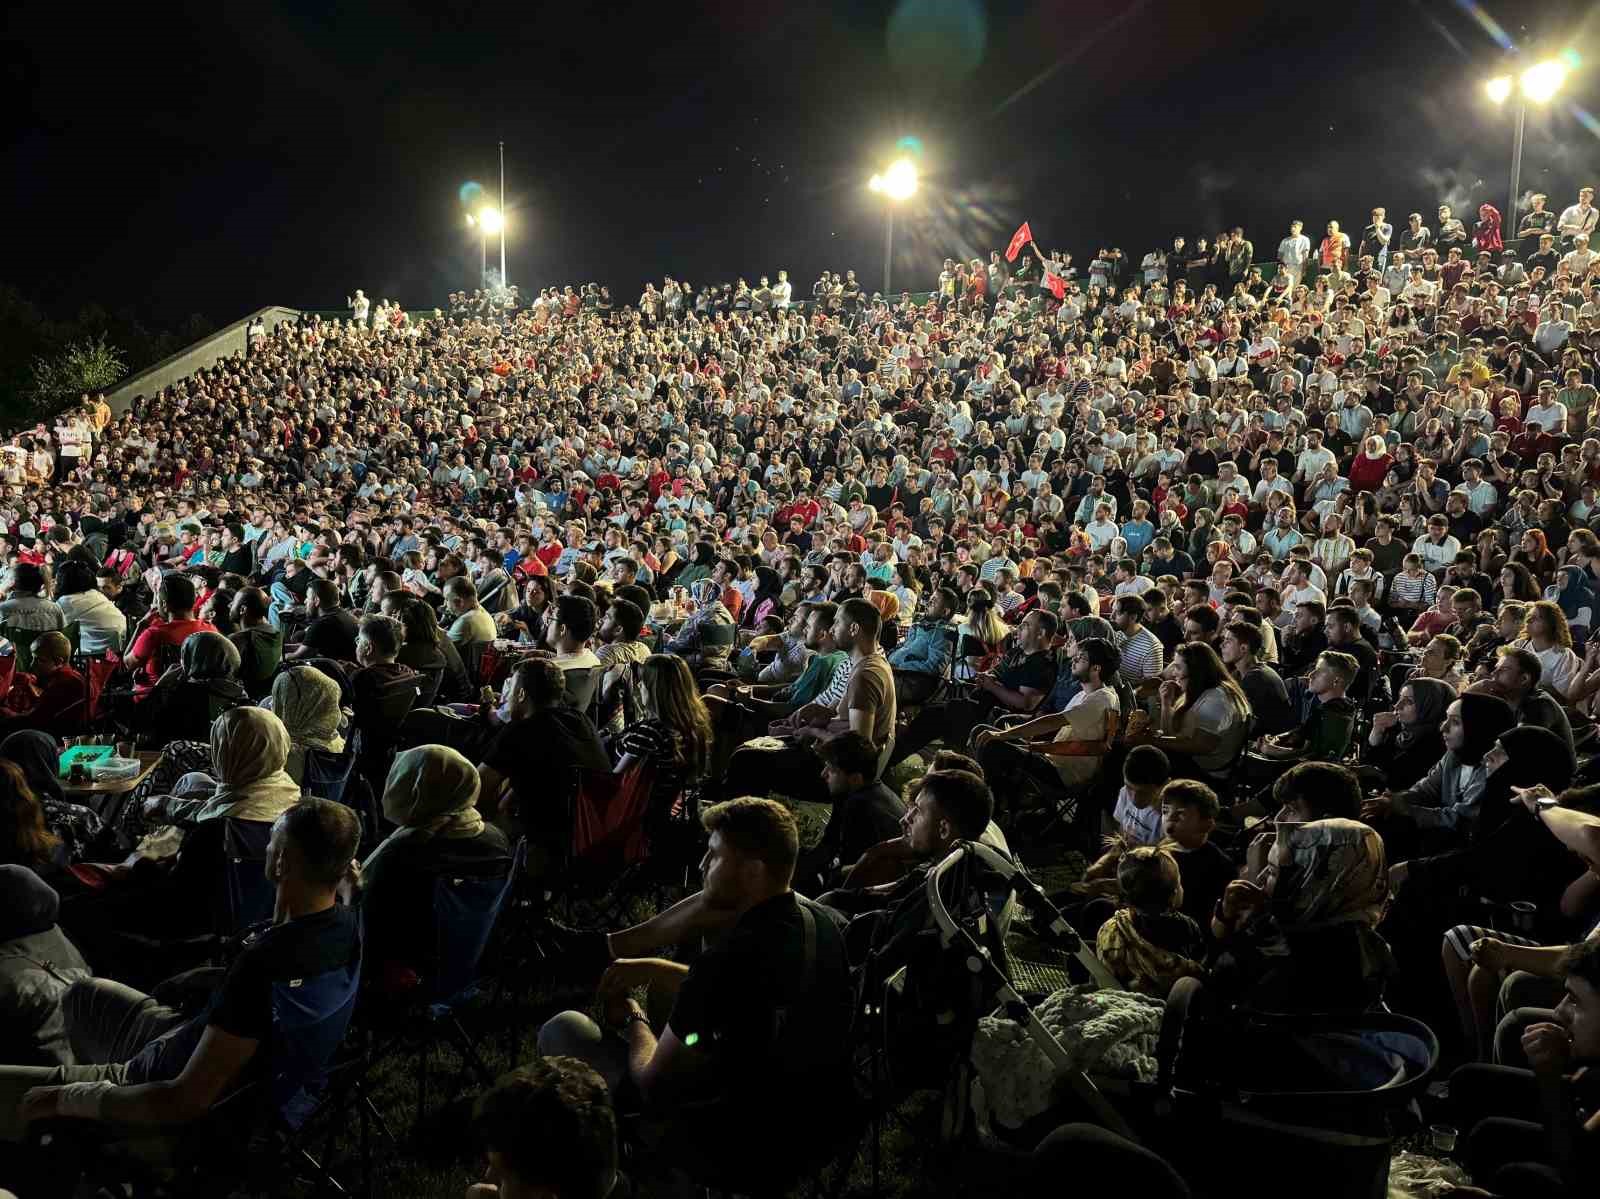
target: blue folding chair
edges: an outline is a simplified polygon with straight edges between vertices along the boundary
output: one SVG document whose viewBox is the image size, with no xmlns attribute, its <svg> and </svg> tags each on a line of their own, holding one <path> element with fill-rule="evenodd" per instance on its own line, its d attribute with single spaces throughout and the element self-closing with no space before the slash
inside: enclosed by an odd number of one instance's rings
<svg viewBox="0 0 1600 1199">
<path fill-rule="evenodd" d="M 113 1193 L 133 1195 L 218 1194 L 258 1187 L 274 1195 L 297 1178 L 310 1183 L 316 1192 L 348 1193 L 308 1148 L 312 1119 L 334 1111 L 339 1096 L 332 1080 L 338 1070 L 353 1075 L 354 1056 L 341 1067 L 335 1059 L 349 1029 L 361 981 L 360 949 L 348 963 L 319 975 L 274 983 L 271 988 L 272 1033 L 260 1050 L 266 1057 L 259 1079 L 217 1101 L 200 1120 L 173 1131 L 158 1149 L 150 1143 L 148 1131 L 139 1133 L 140 1149 L 136 1156 L 118 1150 L 127 1132 L 89 1121 L 52 1119 L 30 1130 L 30 1145 L 50 1153 L 64 1168 L 88 1176 Z M 361 1111 L 363 1161 L 370 1172 L 368 1103 Z"/>
<path fill-rule="evenodd" d="M 271 919 L 274 911 L 275 888 L 264 872 L 272 826 L 270 822 L 242 820 L 228 817 L 225 824 L 223 840 L 223 869 L 228 927 L 222 931 L 230 935 L 250 926 Z"/>
<path fill-rule="evenodd" d="M 304 764 L 302 780 L 303 794 L 341 803 L 346 803 L 345 796 L 355 762 L 355 754 L 350 750 L 338 753 L 315 749 L 307 749 L 304 753 Z"/>
<path fill-rule="evenodd" d="M 462 1024 L 458 1013 L 479 992 L 479 969 L 486 946 L 527 862 L 526 839 L 517 842 L 508 868 L 501 872 L 476 876 L 453 872 L 440 873 L 434 880 L 433 926 L 435 971 L 423 981 L 424 1024 L 444 1032 L 483 1086 L 491 1085 L 494 1077 L 483 1061 L 476 1041 Z M 418 1079 L 418 1121 L 426 1114 L 429 1063 L 435 1037 L 427 1035 L 420 1044 Z"/>
</svg>

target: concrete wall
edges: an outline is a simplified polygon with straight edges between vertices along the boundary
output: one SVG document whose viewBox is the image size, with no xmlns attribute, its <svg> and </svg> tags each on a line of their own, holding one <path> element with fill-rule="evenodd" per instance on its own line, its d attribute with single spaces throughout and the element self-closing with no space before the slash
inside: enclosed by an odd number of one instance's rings
<svg viewBox="0 0 1600 1199">
<path fill-rule="evenodd" d="M 116 416 L 127 410 L 136 394 L 150 395 L 198 371 L 212 366 L 223 359 L 243 352 L 246 348 L 246 329 L 259 316 L 269 332 L 279 324 L 295 320 L 301 315 L 299 310 L 278 306 L 268 306 L 257 311 L 129 378 L 107 394 L 107 402 Z"/>
</svg>

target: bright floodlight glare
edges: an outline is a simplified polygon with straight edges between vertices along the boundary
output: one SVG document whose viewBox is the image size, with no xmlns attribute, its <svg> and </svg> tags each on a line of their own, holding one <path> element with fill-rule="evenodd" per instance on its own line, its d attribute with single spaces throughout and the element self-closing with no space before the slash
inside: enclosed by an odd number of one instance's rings
<svg viewBox="0 0 1600 1199">
<path fill-rule="evenodd" d="M 1485 85 L 1486 93 L 1494 104 L 1502 104 L 1510 95 L 1514 85 L 1513 79 L 1508 76 L 1501 76 L 1490 79 Z"/>
<path fill-rule="evenodd" d="M 1523 73 L 1520 80 L 1522 92 L 1530 100 L 1541 103 L 1549 101 L 1563 84 L 1567 73 L 1567 66 L 1559 60 L 1548 60 L 1537 64 Z"/>
<path fill-rule="evenodd" d="M 907 199 L 916 192 L 918 184 L 916 167 L 909 159 L 901 158 L 892 163 L 882 177 L 880 190 L 890 198 L 897 201 Z"/>
<path fill-rule="evenodd" d="M 503 217 L 497 209 L 487 208 L 478 213 L 478 222 L 486 233 L 493 234 L 499 232 L 503 225 Z"/>
<path fill-rule="evenodd" d="M 869 190 L 879 193 L 884 192 L 884 180 L 881 175 L 875 174 L 869 179 Z"/>
</svg>

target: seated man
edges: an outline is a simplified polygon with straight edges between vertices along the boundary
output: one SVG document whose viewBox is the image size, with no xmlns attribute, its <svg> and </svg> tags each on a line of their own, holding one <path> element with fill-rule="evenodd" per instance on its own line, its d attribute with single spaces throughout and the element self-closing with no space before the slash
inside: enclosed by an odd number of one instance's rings
<svg viewBox="0 0 1600 1199">
<path fill-rule="evenodd" d="M 774 734 L 783 738 L 781 746 L 745 746 L 736 751 L 730 761 L 723 794 L 776 789 L 794 798 L 825 802 L 829 799 L 813 746 L 848 730 L 863 734 L 883 753 L 893 741 L 896 707 L 892 673 L 879 644 L 880 618 L 877 609 L 864 599 L 852 598 L 839 604 L 832 635 L 835 643 L 849 649 L 849 658 L 825 692 L 773 727 Z"/>
<path fill-rule="evenodd" d="M 620 1199 L 631 1190 L 619 1170 L 616 1115 L 605 1082 L 592 1068 L 571 1057 L 540 1058 L 503 1075 L 474 1104 L 472 1131 L 488 1157 L 485 1181 L 467 1188 L 466 1199 L 523 1199 L 527 1196 L 548 1195 L 566 1199 Z"/>
<path fill-rule="evenodd" d="M 454 577 L 446 583 L 443 591 L 446 609 L 452 617 L 447 632 L 449 639 L 459 647 L 493 641 L 498 634 L 494 618 L 479 604 L 477 588 L 472 580 L 463 575 Z"/>
<path fill-rule="evenodd" d="M 828 823 L 817 845 L 802 854 L 794 883 L 804 892 L 815 894 L 836 884 L 843 869 L 858 860 L 869 848 L 897 835 L 905 807 L 900 798 L 877 777 L 879 750 L 860 733 L 845 732 L 817 747 L 823 766 L 823 776 L 833 803 Z"/>
<path fill-rule="evenodd" d="M 191 1019 L 119 983 L 98 978 L 73 983 L 62 999 L 68 1037 L 77 1051 L 78 1064 L 54 1067 L 0 1065 L 0 1140 L 21 1141 L 29 1121 L 60 1116 L 90 1119 L 128 1128 L 150 1129 L 185 1124 L 202 1116 L 217 1100 L 258 1074 L 271 1052 L 261 1052 L 274 1036 L 271 990 L 276 983 L 358 967 L 360 950 L 356 915 L 337 901 L 338 888 L 349 879 L 361 829 L 352 809 L 321 799 L 304 799 L 289 809 L 274 823 L 265 869 L 276 888 L 274 924 L 250 935 L 204 1012 Z"/>
<path fill-rule="evenodd" d="M 889 663 L 894 672 L 898 705 L 919 704 L 929 699 L 943 682 L 954 652 L 954 646 L 950 621 L 960 605 L 954 591 L 946 586 L 934 591 L 921 608 L 902 642 L 889 656 Z"/>
<path fill-rule="evenodd" d="M 1590 938 L 1571 948 L 1562 964 L 1565 992 L 1551 1022 L 1533 1023 L 1522 1035 L 1522 1046 L 1531 1070 L 1476 1063 L 1461 1067 L 1450 1077 L 1450 1100 L 1460 1127 L 1469 1130 L 1465 1156 L 1474 1182 L 1496 1195 L 1592 1195 L 1600 1184 L 1600 1118 L 1595 1118 L 1600 1059 L 1600 941 Z"/>
<path fill-rule="evenodd" d="M 359 625 L 354 612 L 340 606 L 341 597 L 338 585 L 329 579 L 318 577 L 312 581 L 307 591 L 306 615 L 307 623 L 298 643 L 285 651 L 285 658 L 298 659 L 319 657 L 348 662 L 354 660 Z"/>
<path fill-rule="evenodd" d="M 61 906 L 58 893 L 25 865 L 0 865 L 0 1060 L 34 1066 L 68 1064 L 74 1059 L 64 1023 L 61 997 L 75 981 L 91 978 L 91 971 L 77 948 L 56 924 Z"/>
<path fill-rule="evenodd" d="M 614 1101 L 633 1101 L 670 1124 L 662 1146 L 674 1159 L 741 1176 L 764 1175 L 774 1162 L 793 1158 L 795 1127 L 814 1128 L 820 1114 L 837 1105 L 847 1083 L 851 997 L 844 941 L 833 922 L 801 901 L 790 888 L 798 853 L 798 831 L 791 813 L 771 799 L 740 798 L 708 808 L 701 818 L 711 840 L 702 866 L 704 889 L 679 907 L 692 904 L 723 936 L 690 967 L 660 958 L 624 957 L 611 964 L 599 986 L 605 1030 L 582 1012 L 565 1011 L 541 1027 L 537 1045 L 542 1056 L 572 1056 L 592 1064 L 607 1082 Z M 672 1011 L 658 1036 L 631 991 L 645 985 L 672 999 Z"/>
<path fill-rule="evenodd" d="M 1120 666 L 1120 651 L 1108 640 L 1089 638 L 1077 642 L 1069 668 L 1081 688 L 1062 711 L 1000 728 L 982 728 L 975 737 L 979 761 L 987 777 L 998 781 L 1021 774 L 1033 778 L 1051 795 L 1066 790 L 1076 797 L 1075 841 L 1085 844 L 1099 836 L 1099 818 L 1089 794 L 1104 758 L 1111 750 L 1120 716 L 1120 698 L 1110 683 Z"/>
<path fill-rule="evenodd" d="M 0 736 L 16 728 L 34 728 L 61 735 L 82 731 L 88 718 L 85 708 L 86 688 L 84 676 L 70 664 L 72 650 L 67 637 L 61 632 L 42 633 L 33 644 L 32 674 L 17 674 L 0 710 Z"/>
<path fill-rule="evenodd" d="M 1293 689 L 1292 698 L 1297 699 L 1299 723 L 1292 731 L 1262 738 L 1256 751 L 1247 756 L 1252 774 L 1264 779 L 1274 776 L 1283 764 L 1299 761 L 1340 761 L 1348 751 L 1358 710 L 1346 693 L 1358 676 L 1360 668 L 1356 658 L 1330 649 L 1321 654 L 1304 686 Z"/>
<path fill-rule="evenodd" d="M 1017 628 L 1015 646 L 992 672 L 981 672 L 973 677 L 970 698 L 955 699 L 946 704 L 924 708 L 897 739 L 891 765 L 919 751 L 938 738 L 954 749 L 965 746 L 974 727 L 997 717 L 1031 713 L 1037 709 L 1054 684 L 1057 672 L 1054 658 L 1049 649 L 1060 623 L 1054 613 L 1035 611 L 1028 614 Z"/>
</svg>

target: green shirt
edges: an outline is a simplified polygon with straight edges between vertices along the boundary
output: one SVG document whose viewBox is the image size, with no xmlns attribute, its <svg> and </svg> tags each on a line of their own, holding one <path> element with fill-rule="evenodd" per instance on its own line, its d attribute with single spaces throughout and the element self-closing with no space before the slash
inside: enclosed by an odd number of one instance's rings
<svg viewBox="0 0 1600 1199">
<path fill-rule="evenodd" d="M 839 665 L 848 657 L 845 651 L 835 651 L 827 654 L 819 653 L 813 654 L 801 676 L 787 688 L 783 702 L 798 704 L 809 703 L 826 689 Z"/>
<path fill-rule="evenodd" d="M 1568 414 L 1568 434 L 1574 436 L 1580 435 L 1587 430 L 1596 397 L 1600 394 L 1594 386 L 1581 384 L 1575 389 L 1561 388 L 1557 393 L 1557 400 L 1566 407 Z"/>
</svg>

